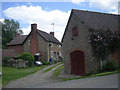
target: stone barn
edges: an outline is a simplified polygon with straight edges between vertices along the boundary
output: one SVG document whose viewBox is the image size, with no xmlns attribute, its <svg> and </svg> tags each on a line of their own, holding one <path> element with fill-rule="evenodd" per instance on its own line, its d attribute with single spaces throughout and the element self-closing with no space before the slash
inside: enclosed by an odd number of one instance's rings
<svg viewBox="0 0 120 90">
<path fill-rule="evenodd" d="M 62 46 L 62 53 L 64 61 L 64 72 L 66 73 L 78 75 L 84 75 L 86 73 L 92 72 L 96 72 L 96 71 L 100 65 L 100 61 L 95 58 L 92 52 L 92 48 L 90 43 L 89 42 L 88 35 L 89 37 L 89 31 L 91 28 L 96 30 L 105 29 L 103 28 L 108 28 L 113 31 L 117 31 L 118 29 L 118 17 L 119 15 L 110 14 L 97 12 L 88 11 L 78 10 L 72 9 L 68 22 L 66 26 L 64 34 L 62 40 L 63 45 Z M 117 62 L 119 58 L 114 58 L 119 56 L 118 53 L 113 54 L 115 55 L 110 55 L 108 58 L 111 60 L 115 59 Z"/>
</svg>

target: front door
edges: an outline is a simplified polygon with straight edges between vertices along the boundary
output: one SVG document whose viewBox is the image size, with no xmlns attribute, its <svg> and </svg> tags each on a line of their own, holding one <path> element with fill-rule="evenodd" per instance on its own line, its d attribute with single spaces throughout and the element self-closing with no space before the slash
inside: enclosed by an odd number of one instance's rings
<svg viewBox="0 0 120 90">
<path fill-rule="evenodd" d="M 84 52 L 77 50 L 75 51 L 74 51 L 70 54 L 71 62 L 71 73 L 75 75 L 79 75 L 83 76 L 85 73 L 85 63 L 84 56 Z"/>
</svg>

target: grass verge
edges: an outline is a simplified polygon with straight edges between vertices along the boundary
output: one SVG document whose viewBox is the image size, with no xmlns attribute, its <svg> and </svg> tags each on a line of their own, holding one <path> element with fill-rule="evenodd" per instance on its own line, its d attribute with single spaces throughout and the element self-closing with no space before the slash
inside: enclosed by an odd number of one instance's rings
<svg viewBox="0 0 120 90">
<path fill-rule="evenodd" d="M 59 67 L 54 71 L 54 75 L 57 79 L 61 79 L 65 81 L 69 80 L 80 79 L 94 77 L 103 76 L 117 73 L 120 73 L 120 70 L 109 72 L 100 73 L 88 76 L 86 76 L 75 78 L 68 78 L 58 77 L 60 74 L 61 70 L 65 69 L 64 68 L 64 65 L 63 65 Z"/>
<path fill-rule="evenodd" d="M 14 67 L 7 67 L 3 66 L 2 69 L 2 83 L 3 85 L 8 84 L 8 82 L 12 81 L 10 80 L 15 80 L 26 76 L 30 74 L 32 74 L 48 66 L 49 65 L 44 65 L 40 66 L 35 66 L 22 69 L 12 68 Z"/>
<path fill-rule="evenodd" d="M 109 72 L 100 73 L 88 76 L 86 76 L 75 78 L 60 78 L 63 79 L 65 81 L 69 80 L 80 79 L 93 77 L 103 76 L 112 74 L 119 73 L 120 73 L 120 69 L 119 71 L 115 71 Z"/>
<path fill-rule="evenodd" d="M 59 67 L 54 70 L 54 74 L 53 74 L 57 79 L 60 74 L 61 70 L 65 69 L 64 68 L 64 65 L 63 65 Z"/>
<path fill-rule="evenodd" d="M 57 66 L 61 64 L 63 64 L 63 62 L 60 63 L 47 69 L 43 71 L 43 73 L 47 72 L 51 70 Z"/>
</svg>

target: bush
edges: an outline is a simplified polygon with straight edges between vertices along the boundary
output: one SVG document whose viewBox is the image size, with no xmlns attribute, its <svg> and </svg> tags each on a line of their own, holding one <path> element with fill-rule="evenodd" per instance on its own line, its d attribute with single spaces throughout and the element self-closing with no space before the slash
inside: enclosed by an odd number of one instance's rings
<svg viewBox="0 0 120 90">
<path fill-rule="evenodd" d="M 6 56 L 4 58 L 3 56 L 2 63 L 3 65 L 7 65 L 8 61 L 9 59 L 10 61 L 10 57 Z"/>
<path fill-rule="evenodd" d="M 103 67 L 103 71 L 102 69 L 103 72 L 108 71 L 113 71 L 118 69 L 118 65 L 116 64 L 114 63 L 116 62 L 111 61 L 109 62 L 107 62 Z"/>
<path fill-rule="evenodd" d="M 26 61 L 28 61 L 28 66 L 32 66 L 34 61 L 34 56 L 30 53 L 25 52 L 23 53 L 17 57 Z"/>
<path fill-rule="evenodd" d="M 57 63 L 58 61 L 59 60 L 54 60 L 54 63 Z"/>
<path fill-rule="evenodd" d="M 42 61 L 43 65 L 49 65 L 53 63 L 50 62 L 46 62 Z"/>
</svg>

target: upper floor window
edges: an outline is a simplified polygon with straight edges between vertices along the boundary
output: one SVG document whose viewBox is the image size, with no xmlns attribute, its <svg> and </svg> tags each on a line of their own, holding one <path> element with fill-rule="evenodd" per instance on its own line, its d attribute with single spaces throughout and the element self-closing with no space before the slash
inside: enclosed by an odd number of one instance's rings
<svg viewBox="0 0 120 90">
<path fill-rule="evenodd" d="M 61 48 L 61 45 L 58 45 L 59 48 Z"/>
<path fill-rule="evenodd" d="M 51 41 L 50 43 L 50 47 L 53 47 L 53 43 Z"/>
<path fill-rule="evenodd" d="M 31 43 L 31 40 L 28 40 L 28 45 L 32 44 Z"/>
<path fill-rule="evenodd" d="M 75 27 L 72 29 L 72 35 L 75 37 L 79 36 L 78 35 L 78 29 L 79 28 Z"/>
</svg>

